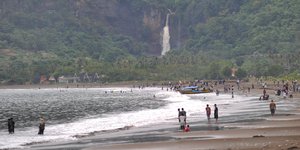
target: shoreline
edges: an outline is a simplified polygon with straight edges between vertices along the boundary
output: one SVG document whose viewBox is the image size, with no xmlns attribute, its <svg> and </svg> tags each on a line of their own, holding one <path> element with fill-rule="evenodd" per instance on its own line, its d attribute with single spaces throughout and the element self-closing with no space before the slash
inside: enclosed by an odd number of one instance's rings
<svg viewBox="0 0 300 150">
<path fill-rule="evenodd" d="M 37 84 L 19 85 L 0 85 L 0 89 L 41 89 L 58 88 L 101 88 L 118 87 L 133 87 L 133 84 L 125 83 L 106 84 L 98 83 L 77 83 L 79 84 L 73 83 L 67 84 L 63 83 L 65 84 Z"/>
<path fill-rule="evenodd" d="M 0 89 L 35 89 L 64 88 L 114 88 L 119 87 L 138 88 L 139 86 L 150 87 L 170 87 L 167 85 L 162 84 L 164 83 L 168 83 L 164 81 L 132 81 L 120 81 L 122 82 L 102 83 L 64 83 L 42 84 L 35 84 L 13 85 L 1 85 L 0 83 Z M 248 94 L 260 97 L 262 94 L 263 89 L 262 85 L 257 82 L 259 81 L 250 81 L 246 82 L 242 81 L 240 87 L 241 89 L 237 91 L 236 84 L 233 80 L 230 80 L 225 83 L 229 88 L 232 85 L 234 85 L 236 93 L 235 94 L 239 95 L 248 96 Z M 274 95 L 275 91 L 278 89 L 277 84 L 271 83 L 271 81 L 268 81 L 268 87 L 266 88 L 267 94 L 272 95 Z M 224 84 L 218 84 L 218 85 L 213 87 L 213 90 L 219 89 L 219 91 L 223 91 Z M 292 92 L 294 98 L 300 98 L 300 91 L 298 92 Z M 249 94 L 247 91 L 248 86 L 249 87 L 251 92 Z M 250 88 L 253 83 L 254 87 L 255 88 Z M 213 81 L 209 81 L 211 85 L 212 83 L 213 85 Z M 281 83 L 280 86 L 282 86 Z"/>
<path fill-rule="evenodd" d="M 193 131 L 185 133 L 186 132 L 174 132 L 166 135 L 171 137 L 176 140 L 170 140 L 159 142 L 146 142 L 136 143 L 116 144 L 100 147 L 98 145 L 85 148 L 85 150 L 95 150 L 99 149 L 108 150 L 130 150 L 134 149 L 145 150 L 164 150 L 199 149 L 223 149 L 253 149 L 280 150 L 284 149 L 291 150 L 300 150 L 300 106 L 297 106 L 297 110 L 290 114 L 270 116 L 265 118 L 267 120 L 253 122 L 251 125 L 245 125 L 244 127 L 228 128 L 219 130 Z M 256 84 L 254 89 L 250 89 L 250 93 L 246 93 L 242 90 L 235 92 L 236 95 L 257 97 L 257 101 L 262 94 L 263 88 Z M 278 101 L 284 99 L 280 96 L 275 96 L 275 87 L 268 87 L 267 92 L 270 96 L 270 100 L 262 100 L 269 103 L 271 99 Z M 297 91 L 292 98 L 285 98 L 288 100 L 295 100 L 300 101 L 300 95 Z M 250 87 L 250 82 L 240 85 L 245 89 L 245 87 Z M 220 90 L 220 87 L 216 88 Z"/>
<path fill-rule="evenodd" d="M 116 143 L 117 144 L 109 143 L 100 144 L 96 141 L 101 141 L 99 133 L 98 135 L 80 138 L 75 142 L 53 143 L 35 144 L 28 149 L 68 149 L 68 147 L 74 148 L 78 144 L 82 143 L 82 145 L 77 147 L 77 149 L 95 150 L 99 149 L 108 150 L 129 150 L 133 149 L 146 150 L 166 150 L 173 149 L 171 150 L 192 149 L 271 149 L 269 150 L 284 149 L 293 150 L 300 149 L 300 107 L 297 105 L 297 110 L 284 115 L 266 116 L 266 120 L 260 121 L 255 121 L 252 123 L 245 125 L 241 123 L 239 124 L 242 127 L 210 130 L 208 129 L 200 131 L 192 128 L 191 132 L 186 133 L 178 131 L 164 132 L 159 134 L 163 137 L 168 137 L 159 141 L 160 137 L 152 136 L 152 138 L 158 138 L 154 140 L 150 140 L 146 138 L 138 142 L 122 143 L 124 144 Z M 257 85 L 255 89 L 251 89 L 251 93 L 244 93 L 242 90 L 235 93 L 236 95 L 257 97 L 257 101 L 262 92 L 262 90 Z M 268 89 L 267 91 L 270 95 L 270 99 L 264 101 L 268 103 L 273 98 L 275 101 L 282 100 L 282 97 L 274 96 L 273 89 Z M 287 100 L 300 100 L 299 93 L 295 94 L 294 99 L 287 98 Z M 128 85 L 118 86 L 107 85 L 104 87 L 129 87 L 133 85 Z M 158 132 L 163 129 L 158 126 L 159 127 L 153 131 Z M 220 127 L 220 124 L 216 125 Z M 112 134 L 118 134 L 117 132 Z"/>
<path fill-rule="evenodd" d="M 127 143 L 129 144 L 117 144 L 106 146 L 101 147 L 98 145 L 85 148 L 85 150 L 95 150 L 99 149 L 108 150 L 130 150 L 134 149 L 145 150 L 181 150 L 182 148 L 187 149 L 195 149 L 199 150 L 206 149 L 215 149 L 219 150 L 228 149 L 251 149 L 280 150 L 284 149 L 289 150 L 296 150 L 300 149 L 300 118 L 298 113 L 294 115 L 286 116 L 274 116 L 275 120 L 268 120 L 260 122 L 257 122 L 252 125 L 245 127 L 241 128 L 221 130 L 209 131 L 192 131 L 187 133 L 183 132 L 177 132 L 169 134 L 177 140 L 171 140 L 159 142 Z"/>
<path fill-rule="evenodd" d="M 289 114 L 285 114 L 277 115 L 266 117 L 266 120 L 260 121 L 256 121 L 252 123 L 244 125 L 240 125 L 239 127 L 213 130 L 209 130 L 201 131 L 192 129 L 191 132 L 187 132 L 177 131 L 179 132 L 166 133 L 166 136 L 170 136 L 172 140 L 148 142 L 117 144 L 105 145 L 107 146 L 98 145 L 90 146 L 83 149 L 86 150 L 131 150 L 135 149 L 144 150 L 174 150 L 191 149 L 204 150 L 208 149 L 221 150 L 250 149 L 279 150 L 300 150 L 300 108 L 298 105 L 297 109 Z M 292 100 L 300 100 L 300 98 L 295 98 Z"/>
</svg>

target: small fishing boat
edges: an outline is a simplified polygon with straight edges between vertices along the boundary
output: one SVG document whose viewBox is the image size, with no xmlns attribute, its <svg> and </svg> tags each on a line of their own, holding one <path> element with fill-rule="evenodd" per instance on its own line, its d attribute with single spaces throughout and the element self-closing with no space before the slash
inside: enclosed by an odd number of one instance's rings
<svg viewBox="0 0 300 150">
<path fill-rule="evenodd" d="M 204 93 L 208 93 L 212 92 L 212 90 L 205 88 L 201 88 L 201 89 L 197 86 L 188 86 L 184 87 L 178 91 L 182 94 L 197 94 Z"/>
</svg>

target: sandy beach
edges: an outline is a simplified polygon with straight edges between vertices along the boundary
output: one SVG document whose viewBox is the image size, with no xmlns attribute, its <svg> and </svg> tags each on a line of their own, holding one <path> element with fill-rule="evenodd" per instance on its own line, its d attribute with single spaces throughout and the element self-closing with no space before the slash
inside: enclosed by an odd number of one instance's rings
<svg viewBox="0 0 300 150">
<path fill-rule="evenodd" d="M 187 133 L 183 132 L 174 133 L 169 136 L 173 136 L 176 140 L 160 142 L 153 142 L 137 143 L 114 145 L 104 147 L 94 146 L 85 149 L 90 150 L 104 149 L 111 150 L 176 150 L 187 149 L 191 150 L 214 149 L 222 150 L 237 149 L 254 149 L 277 150 L 293 150 L 300 149 L 300 120 L 299 115 L 292 115 L 290 116 L 277 116 L 270 118 L 271 120 L 262 122 L 238 129 L 223 130 L 215 131 L 192 131 Z"/>
<path fill-rule="evenodd" d="M 262 121 L 246 122 L 239 122 L 237 127 L 229 127 L 221 122 L 216 124 L 213 120 L 204 127 L 200 130 L 196 127 L 197 123 L 193 124 L 190 132 L 184 132 L 177 130 L 170 130 L 166 131 L 164 127 L 158 126 L 151 127 L 151 130 L 146 130 L 132 129 L 135 131 L 128 131 L 125 128 L 124 132 L 134 132 L 133 134 L 141 132 L 148 136 L 130 136 L 137 138 L 130 140 L 133 142 L 117 143 L 103 143 L 103 139 L 105 139 L 102 134 L 96 133 L 90 136 L 80 138 L 76 141 L 38 144 L 34 144 L 28 149 L 66 149 L 103 150 L 179 150 L 183 149 L 192 150 L 212 149 L 219 150 L 247 149 L 282 150 L 300 150 L 300 106 L 296 106 L 296 110 L 291 111 L 287 114 L 275 114 L 274 116 L 268 115 Z M 293 93 L 294 97 L 285 99 L 274 96 L 275 87 L 269 87 L 266 92 L 270 94 L 270 98 L 276 101 L 300 101 L 300 93 Z M 237 95 L 248 96 L 250 95 L 259 98 L 262 94 L 262 90 L 259 85 L 255 84 L 255 88 L 251 90 L 250 94 L 242 90 L 236 93 Z M 245 89 L 252 84 L 249 82 L 242 85 Z M 115 137 L 122 133 L 115 132 Z M 132 85 L 125 84 L 121 85 L 131 87 Z M 119 85 L 108 85 L 104 87 L 117 86 Z M 269 100 L 264 104 L 268 105 Z M 165 127 L 168 128 L 176 128 L 174 127 Z M 36 89 L 38 86 L 34 86 Z M 281 109 L 279 106 L 277 109 Z"/>
<path fill-rule="evenodd" d="M 257 122 L 240 127 L 236 129 L 232 129 L 209 131 L 198 131 L 184 132 L 175 132 L 168 135 L 172 137 L 173 140 L 159 142 L 150 142 L 119 144 L 104 146 L 97 145 L 85 148 L 85 150 L 96 150 L 100 149 L 113 150 L 180 150 L 184 149 L 191 150 L 204 150 L 209 149 L 220 150 L 249 149 L 257 150 L 255 149 L 272 150 L 300 150 L 300 109 L 299 105 L 297 110 L 288 115 L 283 115 L 267 116 L 265 121 Z M 251 89 L 251 95 L 259 97 L 263 91 L 257 84 L 255 89 Z M 299 93 L 294 93 L 294 98 L 291 100 L 299 101 L 300 99 Z M 270 95 L 274 95 L 274 88 L 268 88 L 267 91 Z M 282 98 L 272 96 L 271 99 L 277 100 Z M 244 85 L 245 87 L 249 86 L 249 83 Z M 241 91 L 239 94 L 243 94 Z"/>
</svg>

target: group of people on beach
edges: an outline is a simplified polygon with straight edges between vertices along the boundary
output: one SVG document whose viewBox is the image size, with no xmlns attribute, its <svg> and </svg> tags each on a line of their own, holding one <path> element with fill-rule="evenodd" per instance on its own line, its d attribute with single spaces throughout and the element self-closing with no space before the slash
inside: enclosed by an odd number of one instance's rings
<svg viewBox="0 0 300 150">
<path fill-rule="evenodd" d="M 186 129 L 187 127 L 189 132 L 190 130 L 190 128 L 186 121 L 186 113 L 182 107 L 181 110 L 178 107 L 178 118 L 180 125 L 180 129 L 184 131 L 186 131 Z M 274 100 L 271 100 L 270 105 L 269 103 L 269 107 L 271 114 L 271 116 L 274 116 L 275 114 L 276 108 L 276 104 Z M 208 122 L 210 122 L 211 118 L 212 109 L 211 108 L 209 105 L 210 104 L 207 104 L 205 109 Z M 213 116 L 215 120 L 216 123 L 218 123 L 219 114 L 218 114 L 219 112 L 217 104 L 214 104 L 214 112 Z M 268 100 L 269 97 L 269 95 L 267 93 L 265 87 L 263 90 L 263 95 L 264 97 L 268 97 L 267 99 L 262 99 L 264 100 Z M 232 98 L 234 98 L 234 86 L 231 86 L 231 88 L 227 88 L 231 90 Z M 216 90 L 217 97 L 219 94 L 219 90 Z M 250 91 L 250 86 L 248 89 L 249 93 Z M 252 83 L 252 88 L 254 88 L 254 86 Z"/>
<path fill-rule="evenodd" d="M 210 121 L 211 109 L 208 103 L 206 107 L 207 108 L 205 108 L 208 121 Z M 218 118 L 218 109 L 217 104 L 214 104 L 214 117 L 216 121 L 217 124 Z"/>
<path fill-rule="evenodd" d="M 38 133 L 39 135 L 43 135 L 44 134 L 45 126 L 45 119 L 42 117 L 40 117 L 39 129 Z M 8 130 L 9 134 L 13 134 L 14 132 L 15 124 L 15 120 L 14 122 L 13 118 L 9 118 L 8 121 Z"/>
<path fill-rule="evenodd" d="M 186 114 L 186 110 L 185 112 L 184 108 L 181 108 L 181 111 L 180 108 L 178 108 L 178 120 L 180 124 L 180 129 L 186 132 L 189 132 L 190 131 L 190 127 L 187 123 L 186 118 L 187 120 Z"/>
<path fill-rule="evenodd" d="M 263 95 L 259 97 L 259 100 L 268 100 L 269 98 L 269 94 L 266 93 L 266 89 L 264 87 L 263 91 Z"/>
<path fill-rule="evenodd" d="M 190 131 L 190 127 L 187 123 L 187 119 L 186 112 L 184 109 L 185 108 L 178 108 L 178 120 L 180 125 L 180 129 L 186 132 L 189 132 Z M 209 104 L 207 104 L 206 108 L 205 108 L 208 121 L 210 121 L 211 109 L 209 106 Z M 217 104 L 214 104 L 214 117 L 216 121 L 217 124 L 218 118 L 218 109 Z"/>
</svg>

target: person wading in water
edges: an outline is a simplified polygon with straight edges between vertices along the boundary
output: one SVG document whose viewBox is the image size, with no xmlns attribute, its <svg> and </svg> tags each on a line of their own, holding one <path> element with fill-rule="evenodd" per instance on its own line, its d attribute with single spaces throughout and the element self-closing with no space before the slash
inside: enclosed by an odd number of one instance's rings
<svg viewBox="0 0 300 150">
<path fill-rule="evenodd" d="M 272 99 L 271 102 L 269 106 L 270 107 L 271 115 L 274 116 L 276 108 L 276 105 L 274 101 Z"/>
<path fill-rule="evenodd" d="M 13 119 L 14 118 L 10 118 L 9 120 L 8 118 L 8 130 L 9 134 L 13 134 L 14 133 L 15 123 Z"/>
<path fill-rule="evenodd" d="M 210 120 L 211 110 L 211 109 L 207 103 L 206 111 L 207 119 Z"/>
<path fill-rule="evenodd" d="M 217 104 L 214 104 L 215 108 L 214 111 L 214 117 L 216 120 L 216 124 L 218 121 L 218 109 Z"/>
<path fill-rule="evenodd" d="M 45 127 L 45 121 L 43 117 L 40 118 L 39 130 L 38 134 L 41 135 L 45 134 L 44 133 Z"/>
</svg>

